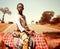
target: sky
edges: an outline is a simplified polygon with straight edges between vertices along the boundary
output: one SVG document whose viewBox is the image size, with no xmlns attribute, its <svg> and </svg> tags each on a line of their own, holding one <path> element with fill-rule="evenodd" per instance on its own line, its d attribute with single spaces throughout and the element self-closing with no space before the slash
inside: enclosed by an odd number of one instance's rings
<svg viewBox="0 0 60 49">
<path fill-rule="evenodd" d="M 54 17 L 55 16 L 60 14 L 60 6 L 59 8 L 60 4 L 60 0 L 0 0 L 0 9 L 2 7 L 3 8 L 8 7 L 9 9 L 12 13 L 11 15 L 6 14 L 5 17 L 5 22 L 9 22 L 10 21 L 15 22 L 15 17 L 18 12 L 17 11 L 16 7 L 18 3 L 23 3 L 24 5 L 24 9 L 23 13 L 26 17 L 26 20 L 28 24 L 31 24 L 32 19 L 34 22 L 35 22 L 40 20 L 41 16 L 44 11 L 49 11 L 47 10 L 52 11 L 56 12 L 55 13 Z M 3 13 L 0 11 L 0 20 L 2 17 Z"/>
</svg>

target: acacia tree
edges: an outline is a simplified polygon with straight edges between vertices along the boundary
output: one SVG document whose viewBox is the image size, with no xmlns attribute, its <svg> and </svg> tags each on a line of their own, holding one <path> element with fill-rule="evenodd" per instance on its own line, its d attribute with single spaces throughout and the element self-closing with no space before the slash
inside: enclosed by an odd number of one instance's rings
<svg viewBox="0 0 60 49">
<path fill-rule="evenodd" d="M 44 11 L 41 18 L 40 22 L 42 22 L 45 23 L 43 22 L 49 23 L 51 18 L 54 16 L 54 12 L 52 11 Z"/>
<path fill-rule="evenodd" d="M 34 21 L 33 19 L 31 22 L 31 25 Z"/>
<path fill-rule="evenodd" d="M 52 18 L 54 19 L 50 22 L 53 24 L 55 24 L 60 23 L 60 15 L 56 15 L 58 16 L 56 18 Z"/>
<path fill-rule="evenodd" d="M 8 7 L 4 7 L 6 8 L 0 8 L 0 10 L 3 14 L 2 18 L 1 23 L 4 23 L 4 20 L 5 14 L 11 14 L 11 12 Z"/>
</svg>

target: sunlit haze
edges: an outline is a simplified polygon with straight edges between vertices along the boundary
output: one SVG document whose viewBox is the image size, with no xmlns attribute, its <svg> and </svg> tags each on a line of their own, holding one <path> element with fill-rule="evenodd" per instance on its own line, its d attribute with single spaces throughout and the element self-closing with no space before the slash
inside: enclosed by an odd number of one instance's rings
<svg viewBox="0 0 60 49">
<path fill-rule="evenodd" d="M 43 12 L 47 10 L 48 12 L 48 10 L 56 12 L 55 13 L 54 17 L 55 16 L 60 14 L 60 5 L 59 7 L 60 3 L 60 0 L 0 0 L 0 8 L 3 7 L 1 8 L 8 7 L 9 9 L 12 13 L 11 15 L 7 15 L 6 13 L 5 18 L 5 22 L 11 21 L 15 22 L 15 20 L 14 19 L 17 13 L 17 11 L 16 7 L 18 3 L 23 3 L 24 5 L 24 11 L 23 12 L 26 17 L 28 24 L 30 24 L 32 20 L 35 22 L 40 20 L 40 18 Z M 0 20 L 2 17 L 3 13 L 0 11 Z"/>
</svg>

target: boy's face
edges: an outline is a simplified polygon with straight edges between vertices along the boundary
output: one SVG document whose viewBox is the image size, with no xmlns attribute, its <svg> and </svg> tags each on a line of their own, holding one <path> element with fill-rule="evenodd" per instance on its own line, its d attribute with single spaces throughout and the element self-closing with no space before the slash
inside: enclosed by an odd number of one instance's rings
<svg viewBox="0 0 60 49">
<path fill-rule="evenodd" d="M 22 5 L 18 5 L 17 8 L 17 10 L 20 11 L 18 12 L 23 11 L 23 6 Z"/>
</svg>

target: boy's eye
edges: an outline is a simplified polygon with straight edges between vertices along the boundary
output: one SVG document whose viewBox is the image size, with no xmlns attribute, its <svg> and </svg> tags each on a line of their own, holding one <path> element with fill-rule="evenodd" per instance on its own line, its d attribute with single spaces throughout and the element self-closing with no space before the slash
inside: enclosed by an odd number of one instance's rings
<svg viewBox="0 0 60 49">
<path fill-rule="evenodd" d="M 20 8 L 24 8 L 22 7 L 17 7 Z"/>
</svg>

